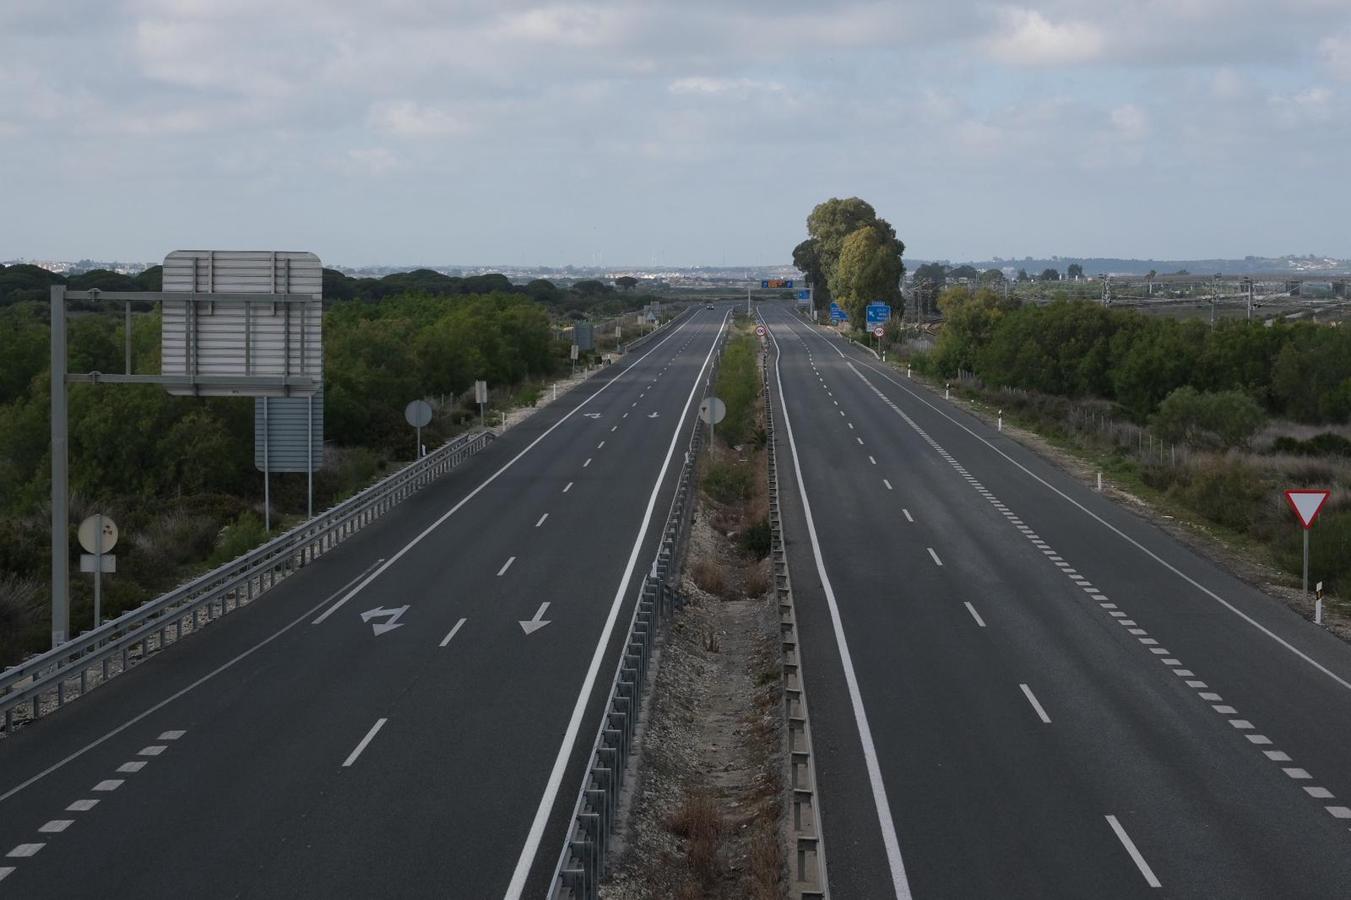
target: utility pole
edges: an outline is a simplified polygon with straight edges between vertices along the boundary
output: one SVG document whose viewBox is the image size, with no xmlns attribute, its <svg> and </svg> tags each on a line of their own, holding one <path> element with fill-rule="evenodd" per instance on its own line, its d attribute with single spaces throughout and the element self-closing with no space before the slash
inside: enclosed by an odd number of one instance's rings
<svg viewBox="0 0 1351 900">
<path fill-rule="evenodd" d="M 66 302 L 65 285 L 55 285 L 50 288 L 50 381 L 52 478 L 51 483 L 51 569 L 52 589 L 51 612 L 51 639 L 53 649 L 67 641 L 69 629 L 69 519 L 67 488 L 68 484 L 67 361 Z"/>
</svg>

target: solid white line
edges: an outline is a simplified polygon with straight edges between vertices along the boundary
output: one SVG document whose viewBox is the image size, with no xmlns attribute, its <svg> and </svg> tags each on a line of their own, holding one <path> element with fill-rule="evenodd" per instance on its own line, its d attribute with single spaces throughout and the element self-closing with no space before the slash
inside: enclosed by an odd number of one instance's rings
<svg viewBox="0 0 1351 900">
<path fill-rule="evenodd" d="M 350 600 L 398 561 L 547 437 L 600 394 L 621 380 L 639 363 L 686 326 L 694 319 L 688 319 L 680 328 L 665 337 L 642 356 L 632 362 L 617 376 L 610 380 L 568 412 L 494 472 L 391 557 L 373 573 L 367 577 L 313 623 L 317 625 Z"/>
<path fill-rule="evenodd" d="M 964 601 L 964 604 L 979 627 L 985 628 L 986 624 L 969 601 Z"/>
<path fill-rule="evenodd" d="M 439 644 L 439 646 L 443 648 L 447 646 L 467 620 L 466 618 L 461 618 Z"/>
<path fill-rule="evenodd" d="M 1027 468 L 997 446 L 893 378 L 884 371 L 865 361 L 861 365 L 870 369 L 985 445 L 1020 470 L 1140 551 L 1158 564 L 1218 603 L 1269 638 L 1344 688 L 1351 690 L 1351 681 L 1342 678 L 1300 650 L 1209 588 L 1171 564 L 1136 540 Z"/>
<path fill-rule="evenodd" d="M 562 493 L 566 493 L 570 490 L 574 483 L 570 481 L 565 486 L 562 491 Z"/>
<path fill-rule="evenodd" d="M 904 508 L 903 507 L 902 511 L 907 521 L 911 523 L 915 521 L 908 509 Z"/>
<path fill-rule="evenodd" d="M 823 554 L 815 527 L 783 388 L 780 365 L 781 353 L 777 340 L 771 333 L 776 350 L 775 374 L 779 401 L 784 417 L 784 427 L 787 435 L 815 562 L 827 602 L 865 761 L 882 837 L 886 851 L 895 894 L 898 900 L 910 900 L 911 895 L 892 815 L 887 798 L 874 741 L 872 736 L 833 588 L 826 572 Z"/>
<path fill-rule="evenodd" d="M 387 717 L 378 719 L 365 736 L 343 763 L 343 767 L 350 767 L 357 759 L 366 748 L 387 721 Z"/>
<path fill-rule="evenodd" d="M 536 523 L 534 527 L 538 528 L 548 519 L 549 513 L 545 512 L 539 519 Z"/>
<path fill-rule="evenodd" d="M 1108 822 L 1144 877 L 1148 885 L 1153 888 L 1161 887 L 1161 883 L 1138 850 L 1129 836 L 1114 815 L 1107 815 L 1106 818 Z"/>
<path fill-rule="evenodd" d="M 516 558 L 515 556 L 510 556 L 497 573 L 497 576 L 500 577 L 508 570 Z"/>
<path fill-rule="evenodd" d="M 1041 721 L 1046 724 L 1050 724 L 1051 720 L 1028 685 L 1024 683 L 1020 683 L 1020 687 L 1027 700 L 1031 704 Z"/>
<path fill-rule="evenodd" d="M 928 547 L 927 549 L 933 560 L 939 567 L 944 566 L 941 560 L 936 552 L 932 547 Z"/>
<path fill-rule="evenodd" d="M 725 316 L 701 367 L 696 374 L 681 415 L 673 431 L 666 455 L 651 492 L 628 561 L 588 667 L 546 786 L 505 895 L 508 900 L 519 900 L 522 894 L 555 802 L 584 717 L 614 627 L 634 573 L 643 542 L 650 526 L 654 509 L 696 394 L 703 385 L 706 371 L 731 314 L 730 310 Z"/>
</svg>

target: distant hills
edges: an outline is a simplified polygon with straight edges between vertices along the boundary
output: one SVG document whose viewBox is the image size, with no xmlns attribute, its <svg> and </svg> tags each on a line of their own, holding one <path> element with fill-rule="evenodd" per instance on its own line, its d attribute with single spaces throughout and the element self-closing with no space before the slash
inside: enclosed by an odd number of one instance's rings
<svg viewBox="0 0 1351 900">
<path fill-rule="evenodd" d="M 1277 257 L 1247 256 L 1241 259 L 1177 259 L 1171 260 L 1054 256 L 1046 258 L 1025 257 L 1018 259 L 996 257 L 992 259 L 953 263 L 971 265 L 978 269 L 1025 269 L 1034 276 L 1048 267 L 1063 272 L 1072 264 L 1080 264 L 1088 277 L 1100 274 L 1119 275 L 1171 274 L 1184 270 L 1190 274 L 1212 274 L 1233 275 L 1286 272 L 1293 274 L 1351 274 L 1351 260 L 1326 257 L 1289 255 Z M 929 260 L 906 259 L 907 268 L 911 270 Z"/>
</svg>

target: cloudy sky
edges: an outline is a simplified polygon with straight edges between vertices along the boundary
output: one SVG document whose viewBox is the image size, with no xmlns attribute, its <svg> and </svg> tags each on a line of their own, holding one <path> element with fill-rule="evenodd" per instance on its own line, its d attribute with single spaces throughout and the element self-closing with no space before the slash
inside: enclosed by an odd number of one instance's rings
<svg viewBox="0 0 1351 900">
<path fill-rule="evenodd" d="M 1351 0 L 1054 0 L 1026 5 L 958 0 L 835 3 L 794 0 L 645 0 L 544 4 L 497 0 L 0 0 L 0 257 L 157 259 L 177 247 L 309 249 L 330 263 L 727 264 L 786 262 L 812 204 L 831 196 L 861 195 L 895 224 L 912 257 L 957 259 L 1048 254 L 1183 257 L 1294 253 L 1351 254 Z"/>
</svg>

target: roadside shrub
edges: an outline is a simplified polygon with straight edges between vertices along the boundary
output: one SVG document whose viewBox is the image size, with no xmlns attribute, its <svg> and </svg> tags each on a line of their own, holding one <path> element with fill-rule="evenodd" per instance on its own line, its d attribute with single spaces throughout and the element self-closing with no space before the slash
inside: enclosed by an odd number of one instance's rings
<svg viewBox="0 0 1351 900">
<path fill-rule="evenodd" d="M 753 491 L 753 476 L 749 467 L 735 463 L 723 462 L 714 462 L 709 465 L 704 475 L 703 482 L 704 491 L 712 499 L 720 503 L 730 504 L 749 499 Z"/>
<path fill-rule="evenodd" d="M 1351 441 L 1341 435 L 1329 432 L 1324 432 L 1306 440 L 1285 436 L 1276 437 L 1272 447 L 1273 452 L 1308 456 L 1339 455 L 1351 457 Z"/>
<path fill-rule="evenodd" d="M 769 555 L 771 544 L 771 536 L 770 527 L 767 519 L 761 519 L 752 523 L 739 535 L 738 540 L 741 551 L 746 555 L 760 561 Z"/>
<path fill-rule="evenodd" d="M 726 579 L 723 571 L 716 563 L 706 560 L 699 560 L 692 565 L 689 576 L 696 586 L 705 592 L 717 597 L 721 597 L 727 589 Z"/>
<path fill-rule="evenodd" d="M 211 567 L 215 567 L 231 561 L 264 542 L 268 537 L 261 518 L 253 511 L 244 511 L 238 518 L 235 523 L 225 528 L 216 549 L 207 563 Z"/>
<path fill-rule="evenodd" d="M 1323 581 L 1326 590 L 1346 596 L 1351 584 L 1351 510 L 1325 510 L 1320 515 L 1310 535 L 1310 570 L 1311 590 L 1315 582 Z M 1276 534 L 1275 555 L 1280 566 L 1286 571 L 1297 576 L 1303 571 L 1303 535 L 1287 509 Z"/>
<path fill-rule="evenodd" d="M 1174 390 L 1166 396 L 1151 419 L 1151 426 L 1164 440 L 1199 445 L 1216 445 L 1226 448 L 1244 445 L 1265 425 L 1266 417 L 1260 405 L 1241 391 L 1201 392 L 1190 386 L 1183 386 Z"/>
<path fill-rule="evenodd" d="M 1254 511 L 1268 492 L 1258 472 L 1244 464 L 1222 458 L 1212 467 L 1192 470 L 1186 480 L 1175 483 L 1171 490 L 1184 504 L 1209 520 L 1239 532 L 1248 532 L 1254 521 Z"/>
<path fill-rule="evenodd" d="M 133 538 L 133 544 L 142 554 L 147 569 L 142 575 L 153 578 L 165 577 L 184 564 L 205 558 L 212 553 L 219 528 L 211 517 L 175 510 L 152 520 L 147 527 Z"/>
<path fill-rule="evenodd" d="M 9 572 L 0 572 L 0 668 L 15 664 L 30 650 L 34 648 L 33 635 L 41 630 L 48 601 L 46 585 L 37 579 Z"/>
<path fill-rule="evenodd" d="M 721 873 L 719 852 L 724 826 L 716 801 L 707 793 L 700 792 L 686 796 L 679 807 L 671 816 L 667 824 L 668 830 L 686 841 L 686 863 L 689 873 L 706 891 L 716 884 Z"/>
</svg>

